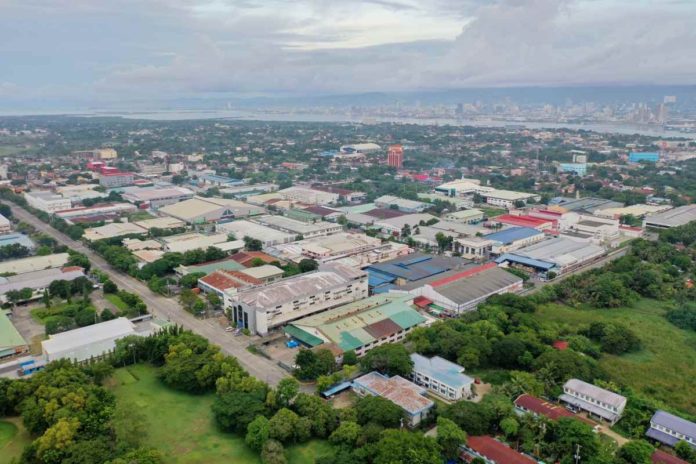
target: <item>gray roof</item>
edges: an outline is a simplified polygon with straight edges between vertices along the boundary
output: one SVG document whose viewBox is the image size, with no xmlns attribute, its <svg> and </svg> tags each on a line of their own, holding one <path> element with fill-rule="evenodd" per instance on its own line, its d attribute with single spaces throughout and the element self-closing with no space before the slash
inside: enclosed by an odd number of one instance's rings
<svg viewBox="0 0 696 464">
<path fill-rule="evenodd" d="M 659 226 L 668 227 L 674 227 L 687 224 L 688 223 L 696 220 L 696 204 L 692 204 L 679 207 L 660 213 L 651 215 L 646 218 L 646 224 L 650 225 L 654 224 Z"/>
<path fill-rule="evenodd" d="M 569 389 L 615 407 L 620 410 L 624 407 L 627 400 L 624 396 L 596 386 L 578 379 L 570 379 L 564 384 L 564 388 Z"/>
<path fill-rule="evenodd" d="M 696 440 L 696 423 L 687 420 L 662 410 L 657 410 L 651 419 L 651 424 L 658 424 Z"/>
<path fill-rule="evenodd" d="M 515 251 L 514 254 L 553 263 L 560 267 L 586 261 L 601 255 L 605 252 L 603 248 L 599 246 L 562 237 L 557 237 L 533 244 Z"/>
<path fill-rule="evenodd" d="M 73 268 L 50 268 L 7 277 L 0 277 L 0 296 L 12 290 L 20 290 L 24 288 L 30 288 L 34 290 L 48 287 L 53 281 L 60 280 L 71 281 L 76 279 L 85 275 L 82 268 L 77 269 Z"/>
<path fill-rule="evenodd" d="M 584 400 L 575 397 L 567 394 L 563 394 L 559 396 L 559 400 L 571 404 L 584 410 L 592 413 L 596 415 L 612 422 L 616 421 L 620 416 L 619 414 L 613 412 Z"/>
<path fill-rule="evenodd" d="M 474 382 L 474 379 L 464 374 L 463 375 L 464 368 L 443 358 L 436 356 L 429 358 L 413 352 L 410 357 L 414 364 L 413 371 L 417 373 L 421 373 L 453 388 L 461 388 Z"/>
<path fill-rule="evenodd" d="M 521 282 L 521 278 L 510 273 L 500 268 L 496 267 L 450 283 L 436 287 L 435 291 L 457 304 L 464 304 L 489 295 L 513 284 Z"/>
</svg>

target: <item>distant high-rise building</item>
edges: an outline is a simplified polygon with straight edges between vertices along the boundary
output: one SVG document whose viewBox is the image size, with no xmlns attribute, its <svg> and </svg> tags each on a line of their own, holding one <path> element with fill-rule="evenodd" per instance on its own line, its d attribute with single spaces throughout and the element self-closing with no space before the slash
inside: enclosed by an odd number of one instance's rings
<svg viewBox="0 0 696 464">
<path fill-rule="evenodd" d="M 388 150 L 388 164 L 390 167 L 401 168 L 403 167 L 403 149 L 402 145 L 391 145 Z"/>
</svg>

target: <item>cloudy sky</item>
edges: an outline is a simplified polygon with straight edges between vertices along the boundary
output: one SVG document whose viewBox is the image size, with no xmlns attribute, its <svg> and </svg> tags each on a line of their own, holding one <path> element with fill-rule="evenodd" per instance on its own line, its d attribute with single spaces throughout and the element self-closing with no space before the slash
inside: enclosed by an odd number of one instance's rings
<svg viewBox="0 0 696 464">
<path fill-rule="evenodd" d="M 696 0 L 0 0 L 0 99 L 91 99 L 96 100 L 227 95 L 234 96 L 343 94 L 353 92 L 427 90 L 468 87 L 585 84 L 696 84 Z"/>
</svg>

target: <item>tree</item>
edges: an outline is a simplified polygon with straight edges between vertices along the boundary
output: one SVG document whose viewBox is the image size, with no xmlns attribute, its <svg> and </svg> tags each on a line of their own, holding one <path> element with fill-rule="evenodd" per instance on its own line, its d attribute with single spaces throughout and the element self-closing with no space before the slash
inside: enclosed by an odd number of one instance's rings
<svg viewBox="0 0 696 464">
<path fill-rule="evenodd" d="M 117 317 L 107 308 L 105 308 L 102 312 L 99 318 L 103 321 L 107 321 L 115 319 Z"/>
<path fill-rule="evenodd" d="M 303 273 L 315 270 L 318 268 L 318 264 L 315 260 L 311 259 L 302 259 L 298 264 L 300 271 Z"/>
<path fill-rule="evenodd" d="M 627 443 L 618 450 L 617 457 L 622 464 L 651 464 L 652 460 L 651 458 L 654 451 L 654 447 L 651 444 L 644 440 L 632 440 Z"/>
<path fill-rule="evenodd" d="M 261 460 L 263 464 L 287 464 L 287 459 L 285 455 L 285 451 L 283 445 L 279 442 L 275 440 L 270 439 L 264 443 L 263 448 L 261 454 Z"/>
<path fill-rule="evenodd" d="M 269 420 L 263 416 L 257 416 L 253 421 L 248 424 L 245 439 L 246 444 L 251 448 L 257 452 L 262 450 L 265 443 L 269 440 L 270 436 Z"/>
<path fill-rule="evenodd" d="M 311 432 L 315 437 L 322 438 L 329 436 L 332 431 L 338 426 L 338 413 L 330 405 L 317 396 L 300 393 L 295 398 L 293 404 L 293 408 L 299 415 L 310 419 L 311 423 Z"/>
<path fill-rule="evenodd" d="M 143 448 L 138 448 L 130 451 L 121 457 L 107 463 L 105 464 L 163 464 L 164 460 L 162 455 L 158 450 Z"/>
<path fill-rule="evenodd" d="M 361 426 L 354 422 L 342 422 L 339 426 L 329 437 L 330 444 L 339 445 L 343 445 L 349 447 L 354 447 L 361 432 Z"/>
<path fill-rule="evenodd" d="M 691 463 L 696 462 L 696 450 L 694 450 L 690 444 L 683 440 L 680 440 L 674 447 L 677 456 Z"/>
<path fill-rule="evenodd" d="M 364 425 L 370 423 L 374 423 L 382 426 L 386 428 L 396 428 L 401 426 L 402 421 L 405 417 L 404 412 L 400 407 L 387 399 L 381 397 L 368 395 L 358 400 L 355 407 L 359 424 Z"/>
<path fill-rule="evenodd" d="M 112 281 L 109 279 L 104 282 L 103 287 L 103 292 L 106 294 L 114 294 L 118 292 L 118 288 L 116 284 Z"/>
<path fill-rule="evenodd" d="M 270 437 L 282 443 L 290 442 L 296 438 L 296 431 L 300 417 L 294 412 L 286 408 L 282 408 L 269 420 L 269 431 Z"/>
<path fill-rule="evenodd" d="M 459 455 L 459 449 L 461 445 L 466 443 L 467 437 L 466 433 L 456 424 L 452 421 L 444 417 L 438 417 L 437 422 L 437 441 L 441 448 L 445 458 L 449 460 L 456 460 Z"/>
<path fill-rule="evenodd" d="M 336 363 L 333 353 L 326 349 L 311 350 L 301 349 L 296 356 L 295 361 L 297 367 L 295 374 L 300 380 L 313 380 L 322 375 L 331 374 L 336 368 Z"/>
<path fill-rule="evenodd" d="M 561 418 L 550 425 L 545 441 L 547 442 L 550 454 L 558 460 L 573 456 L 576 451 L 578 446 L 580 446 L 580 455 L 583 462 L 588 459 L 596 455 L 599 448 L 599 444 L 597 436 L 590 426 L 574 418 Z"/>
<path fill-rule="evenodd" d="M 505 417 L 500 423 L 500 428 L 508 439 L 513 438 L 519 433 L 520 425 L 516 419 L 512 417 Z"/>
<path fill-rule="evenodd" d="M 440 445 L 433 439 L 425 436 L 420 433 L 403 430 L 386 430 L 377 444 L 373 448 L 374 455 L 372 460 L 373 464 L 413 463 L 414 464 L 441 464 L 442 462 Z"/>
<path fill-rule="evenodd" d="M 268 413 L 265 403 L 265 397 L 262 399 L 258 393 L 249 393 L 233 391 L 223 394 L 218 394 L 216 397 L 212 407 L 213 413 L 218 424 L 225 430 L 233 431 L 238 434 L 242 434 L 246 432 L 249 425 L 257 416 L 263 416 Z"/>
<path fill-rule="evenodd" d="M 245 236 L 243 240 L 245 244 L 245 247 L 247 251 L 261 251 L 263 247 L 263 242 L 261 242 L 261 240 L 249 237 L 250 236 Z"/>
<path fill-rule="evenodd" d="M 299 383 L 296 379 L 291 377 L 287 377 L 282 379 L 278 384 L 277 391 L 277 400 L 279 405 L 283 407 L 288 407 L 299 391 Z"/>
<path fill-rule="evenodd" d="M 403 377 L 409 376 L 413 368 L 413 363 L 408 352 L 403 344 L 384 344 L 369 351 L 362 359 L 360 364 L 363 371 L 369 371 L 376 370 L 382 373 L 390 376 L 399 375 Z"/>
<path fill-rule="evenodd" d="M 358 358 L 354 350 L 349 350 L 343 354 L 343 364 L 346 365 L 350 365 L 352 366 L 357 364 L 358 362 Z"/>
<path fill-rule="evenodd" d="M 90 307 L 86 307 L 79 310 L 75 315 L 75 322 L 78 327 L 83 327 L 95 324 L 97 322 L 97 315 L 96 310 Z"/>
</svg>

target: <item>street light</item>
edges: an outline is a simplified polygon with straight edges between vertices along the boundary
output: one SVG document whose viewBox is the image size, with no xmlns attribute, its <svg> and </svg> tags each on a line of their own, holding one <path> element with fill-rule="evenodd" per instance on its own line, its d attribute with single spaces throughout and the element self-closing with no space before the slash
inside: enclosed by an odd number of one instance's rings
<svg viewBox="0 0 696 464">
<path fill-rule="evenodd" d="M 133 357 L 133 362 L 134 366 L 136 364 L 135 351 L 135 344 L 133 343 L 131 343 L 127 346 L 132 349 Z"/>
</svg>

